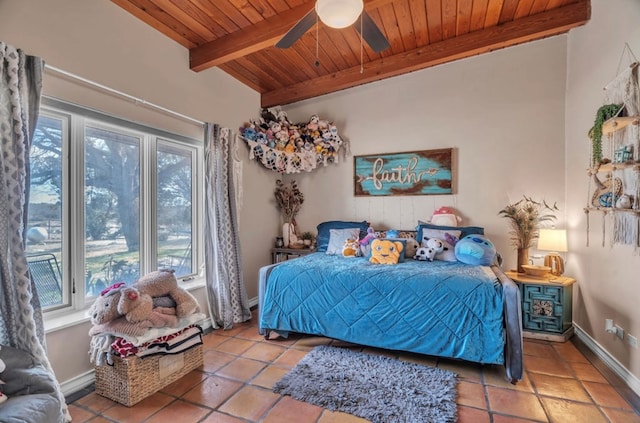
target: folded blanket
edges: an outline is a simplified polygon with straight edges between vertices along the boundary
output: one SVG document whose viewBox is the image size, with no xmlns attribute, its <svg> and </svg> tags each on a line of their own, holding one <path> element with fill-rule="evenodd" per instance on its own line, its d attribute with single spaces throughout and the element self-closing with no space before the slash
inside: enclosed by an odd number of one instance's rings
<svg viewBox="0 0 640 423">
<path fill-rule="evenodd" d="M 191 325 L 184 329 L 170 334 L 163 335 L 149 342 L 136 346 L 123 338 L 118 338 L 111 344 L 111 348 L 116 355 L 124 358 L 132 355 L 136 355 L 140 357 L 154 353 L 169 353 L 180 352 L 181 349 L 176 350 L 176 347 L 193 337 L 198 336 L 202 333 L 202 329 L 196 325 Z"/>
<path fill-rule="evenodd" d="M 175 328 L 151 328 L 141 335 L 120 334 L 115 336 L 120 336 L 131 342 L 134 345 L 138 346 L 164 335 L 175 332 L 193 324 L 203 321 L 207 318 L 205 314 L 201 313 L 194 313 L 179 319 Z"/>
<path fill-rule="evenodd" d="M 94 325 L 89 331 L 90 336 L 98 335 L 107 333 L 114 334 L 121 334 L 133 336 L 138 336 L 142 335 L 151 328 L 159 328 L 170 327 L 175 328 L 178 324 L 178 320 L 176 316 L 171 314 L 164 314 L 172 309 L 161 308 L 158 313 L 155 308 L 150 314 L 146 320 L 134 323 L 127 321 L 124 316 L 118 318 L 110 322 L 98 325 Z"/>
<path fill-rule="evenodd" d="M 99 365 L 106 363 L 112 366 L 114 351 L 110 348 L 117 337 L 123 338 L 135 346 L 139 346 L 145 343 L 161 337 L 170 334 L 180 331 L 189 326 L 206 319 L 206 315 L 202 313 L 195 313 L 179 319 L 175 328 L 146 328 L 140 333 L 133 334 L 135 326 L 125 320 L 109 328 L 112 332 L 101 332 L 104 328 L 93 327 L 89 333 L 92 336 L 89 353 L 90 357 L 90 362 Z M 121 325 L 120 328 L 115 326 Z"/>
<path fill-rule="evenodd" d="M 175 345 L 170 346 L 160 345 L 151 346 L 143 351 L 142 351 L 135 355 L 140 358 L 144 358 L 156 355 L 163 355 L 178 354 L 186 351 L 197 345 L 203 344 L 202 335 L 199 333 L 190 336 L 186 339 Z"/>
<path fill-rule="evenodd" d="M 176 320 L 178 321 L 170 327 L 154 327 L 151 323 L 147 321 L 134 324 L 126 321 L 124 318 L 119 318 L 109 323 L 102 325 L 96 325 L 91 328 L 89 332 L 89 336 L 107 335 L 111 335 L 115 338 L 123 338 L 130 342 L 134 345 L 138 346 L 164 335 L 176 332 L 207 318 L 203 313 L 195 313 Z"/>
</svg>

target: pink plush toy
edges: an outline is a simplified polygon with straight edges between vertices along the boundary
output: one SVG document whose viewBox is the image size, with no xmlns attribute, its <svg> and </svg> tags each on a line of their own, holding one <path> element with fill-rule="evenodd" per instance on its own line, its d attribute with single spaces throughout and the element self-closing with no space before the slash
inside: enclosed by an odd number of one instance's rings
<svg viewBox="0 0 640 423">
<path fill-rule="evenodd" d="M 440 226 L 458 226 L 462 219 L 455 214 L 454 210 L 448 207 L 441 207 L 434 211 L 430 221 L 430 223 Z"/>
</svg>

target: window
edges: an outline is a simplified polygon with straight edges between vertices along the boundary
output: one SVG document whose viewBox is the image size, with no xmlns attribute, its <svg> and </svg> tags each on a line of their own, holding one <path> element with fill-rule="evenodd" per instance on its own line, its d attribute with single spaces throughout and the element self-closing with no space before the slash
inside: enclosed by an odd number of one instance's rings
<svg viewBox="0 0 640 423">
<path fill-rule="evenodd" d="M 90 110 L 45 98 L 41 109 L 31 151 L 31 169 L 27 255 L 44 311 L 77 309 L 84 308 L 105 288 L 117 282 L 131 283 L 143 274 L 159 268 L 173 268 L 179 280 L 193 277 L 200 265 L 199 253 L 202 242 L 199 236 L 202 217 L 194 206 L 201 203 L 202 146 L 197 141 L 125 121 Z"/>
</svg>

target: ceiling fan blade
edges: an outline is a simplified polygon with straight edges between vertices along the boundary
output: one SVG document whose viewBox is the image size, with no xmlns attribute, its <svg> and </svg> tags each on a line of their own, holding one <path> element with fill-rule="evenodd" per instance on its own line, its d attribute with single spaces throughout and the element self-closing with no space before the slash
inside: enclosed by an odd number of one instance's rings
<svg viewBox="0 0 640 423">
<path fill-rule="evenodd" d="M 278 48 L 287 48 L 291 46 L 314 25 L 317 21 L 317 15 L 314 7 L 310 12 L 309 12 L 301 19 L 274 45 Z"/>
<path fill-rule="evenodd" d="M 355 26 L 357 30 L 374 52 L 378 53 L 390 47 L 389 42 L 370 16 L 364 10 L 359 18 L 362 20 L 362 32 L 360 22 L 356 22 Z"/>
</svg>

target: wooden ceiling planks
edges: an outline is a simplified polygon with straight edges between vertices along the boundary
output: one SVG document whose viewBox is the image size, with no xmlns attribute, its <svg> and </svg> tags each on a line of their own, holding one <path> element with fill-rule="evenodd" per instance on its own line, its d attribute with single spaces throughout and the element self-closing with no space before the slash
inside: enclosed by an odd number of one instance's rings
<svg viewBox="0 0 640 423">
<path fill-rule="evenodd" d="M 416 2 L 410 1 L 409 6 L 412 22 L 413 32 L 414 30 L 413 36 L 417 47 L 423 47 L 429 43 L 429 36 L 426 15 L 426 5 L 424 1 L 418 1 Z"/>
<path fill-rule="evenodd" d="M 169 19 L 165 19 L 161 14 L 158 19 L 153 13 L 148 13 L 146 7 L 141 6 L 132 0 L 112 0 L 112 2 L 121 7 L 153 28 L 157 30 L 188 49 L 198 46 L 197 42 L 191 39 L 172 27 Z"/>
<path fill-rule="evenodd" d="M 430 44 L 439 42 L 443 40 L 442 17 L 442 0 L 426 0 L 426 17 L 428 25 Z"/>
<path fill-rule="evenodd" d="M 297 101 L 501 48 L 565 32 L 588 21 L 590 14 L 590 0 L 365 0 L 365 9 L 387 38 L 391 47 L 377 54 L 361 38 L 354 27 L 337 30 L 321 24 L 317 31 L 315 25 L 288 49 L 275 49 L 275 43 L 300 19 L 314 7 L 315 2 L 310 0 L 111 0 L 117 5 L 188 49 L 191 70 L 200 71 L 216 66 L 260 93 L 262 106 L 270 106 Z"/>
</svg>

